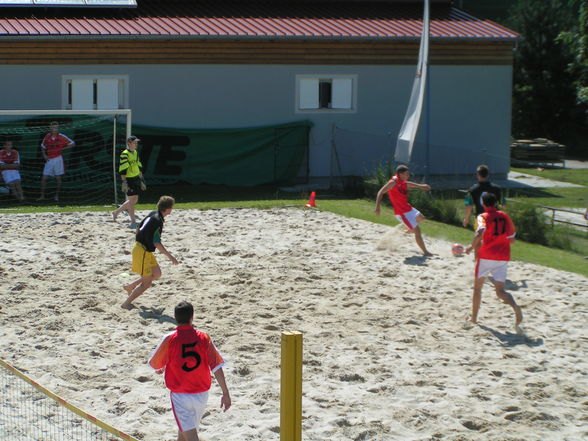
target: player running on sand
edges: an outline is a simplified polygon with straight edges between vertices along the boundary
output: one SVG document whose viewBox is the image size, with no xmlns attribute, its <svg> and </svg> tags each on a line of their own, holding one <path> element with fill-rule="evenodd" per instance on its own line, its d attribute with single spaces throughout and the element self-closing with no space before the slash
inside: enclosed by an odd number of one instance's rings
<svg viewBox="0 0 588 441">
<path fill-rule="evenodd" d="M 129 284 L 122 286 L 129 295 L 121 307 L 127 309 L 131 309 L 131 303 L 151 286 L 153 281 L 159 279 L 162 273 L 154 254 L 155 248 L 165 255 L 175 264 L 179 263 L 175 257 L 170 253 L 166 249 L 161 242 L 161 235 L 163 230 L 164 218 L 171 213 L 175 202 L 173 198 L 169 196 L 162 196 L 159 200 L 157 206 L 157 211 L 152 212 L 141 221 L 136 233 L 136 242 L 132 251 L 132 271 L 140 275 L 140 278 Z"/>
<path fill-rule="evenodd" d="M 375 214 L 379 216 L 381 211 L 380 206 L 384 194 L 388 193 L 396 218 L 405 225 L 409 232 L 415 234 L 415 241 L 425 256 L 433 256 L 427 249 L 420 230 L 419 224 L 426 219 L 421 213 L 410 205 L 408 201 L 408 188 L 416 188 L 427 191 L 432 190 L 428 184 L 419 184 L 408 181 L 410 174 L 408 167 L 401 165 L 396 168 L 396 173 L 378 192 L 376 200 Z"/>
<path fill-rule="evenodd" d="M 178 427 L 178 441 L 198 441 L 198 427 L 206 406 L 211 385 L 211 372 L 222 390 L 221 406 L 226 412 L 231 406 L 231 399 L 222 368 L 225 363 L 221 355 L 217 350 L 208 334 L 195 329 L 192 323 L 194 312 L 193 306 L 187 302 L 181 302 L 175 308 L 174 314 L 178 326 L 176 330 L 164 336 L 160 343 L 151 354 L 148 363 L 158 374 L 165 373 L 165 383 L 170 392 L 172 408 Z"/>
<path fill-rule="evenodd" d="M 504 286 L 507 275 L 507 268 L 510 257 L 510 244 L 514 242 L 516 233 L 514 225 L 510 217 L 496 208 L 497 199 L 494 193 L 482 193 L 482 202 L 485 212 L 477 217 L 478 228 L 471 244 L 466 250 L 467 255 L 473 250 L 478 250 L 476 260 L 474 285 L 472 303 L 472 313 L 468 320 L 476 324 L 481 301 L 481 292 L 485 279 L 489 275 L 493 276 L 496 295 L 505 303 L 511 306 L 515 313 L 515 324 L 518 334 L 520 331 L 518 327 L 523 319 L 522 311 L 511 295 L 504 290 Z"/>
</svg>

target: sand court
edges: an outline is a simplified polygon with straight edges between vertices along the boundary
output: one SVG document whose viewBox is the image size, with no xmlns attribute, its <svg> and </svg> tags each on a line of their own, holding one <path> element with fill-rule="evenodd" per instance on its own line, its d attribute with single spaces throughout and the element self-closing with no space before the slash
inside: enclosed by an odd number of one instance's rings
<svg viewBox="0 0 588 441">
<path fill-rule="evenodd" d="M 157 254 L 164 275 L 128 311 L 119 308 L 126 295 L 121 285 L 130 281 L 130 252 L 135 236 L 123 223 L 113 223 L 110 213 L 0 214 L 5 233 L 0 242 L 0 357 L 67 400 L 112 425 L 144 441 L 174 441 L 176 428 L 163 378 L 146 366 L 146 359 L 163 334 L 173 329 L 173 307 L 183 299 L 195 304 L 195 324 L 209 334 L 229 364 L 225 370 L 234 405 L 227 413 L 220 412 L 220 389 L 213 384 L 208 408 L 200 428 L 204 440 L 279 440 L 280 332 L 294 329 L 304 333 L 303 434 L 304 440 L 580 440 L 588 437 L 588 331 L 588 279 L 579 275 L 512 261 L 506 287 L 524 309 L 527 338 L 515 335 L 513 310 L 498 301 L 489 283 L 484 287 L 478 326 L 465 327 L 463 318 L 470 312 L 474 265 L 472 257 L 454 258 L 449 242 L 424 238 L 434 258 L 422 258 L 412 236 L 398 229 L 323 212 L 291 208 L 259 211 L 249 209 L 175 210 L 166 220 L 162 243 L 181 261 L 178 267 Z"/>
</svg>

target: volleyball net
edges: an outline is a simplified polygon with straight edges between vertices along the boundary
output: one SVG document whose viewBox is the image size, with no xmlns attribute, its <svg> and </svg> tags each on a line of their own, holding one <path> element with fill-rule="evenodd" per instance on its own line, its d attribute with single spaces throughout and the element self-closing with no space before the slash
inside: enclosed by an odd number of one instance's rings
<svg viewBox="0 0 588 441">
<path fill-rule="evenodd" d="M 34 381 L 23 373 L 4 361 L 0 359 L 0 440 L 7 441 L 140 441 L 135 438 L 117 429 L 76 407 Z"/>
</svg>

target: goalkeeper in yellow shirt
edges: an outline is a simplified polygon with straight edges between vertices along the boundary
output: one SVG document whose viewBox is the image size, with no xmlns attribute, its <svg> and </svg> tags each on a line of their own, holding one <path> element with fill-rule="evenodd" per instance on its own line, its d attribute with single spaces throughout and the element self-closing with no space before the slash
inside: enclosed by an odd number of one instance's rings
<svg viewBox="0 0 588 441">
<path fill-rule="evenodd" d="M 135 214 L 135 207 L 139 198 L 139 192 L 147 189 L 141 169 L 142 165 L 139 159 L 137 148 L 140 140 L 135 136 L 129 136 L 127 139 L 127 148 L 121 153 L 120 157 L 119 172 L 122 181 L 121 188 L 122 192 L 126 194 L 127 199 L 122 205 L 112 212 L 113 220 L 116 222 L 118 216 L 124 209 L 129 213 L 131 223 L 128 228 L 136 228 L 138 225 Z"/>
</svg>

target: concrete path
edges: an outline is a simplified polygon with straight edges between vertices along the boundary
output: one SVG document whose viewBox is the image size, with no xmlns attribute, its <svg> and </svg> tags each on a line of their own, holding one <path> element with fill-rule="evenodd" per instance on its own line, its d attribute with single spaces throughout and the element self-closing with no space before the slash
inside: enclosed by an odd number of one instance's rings
<svg viewBox="0 0 588 441">
<path fill-rule="evenodd" d="M 584 187 L 581 185 L 559 181 L 552 180 L 532 175 L 510 171 L 508 175 L 508 180 L 500 180 L 494 181 L 498 185 L 505 188 L 520 188 L 537 187 L 541 188 L 556 187 Z"/>
<path fill-rule="evenodd" d="M 544 209 L 544 212 L 548 220 L 553 221 L 567 223 L 569 227 L 584 231 L 588 228 L 588 220 L 584 216 L 585 211 L 577 208 L 559 208 L 554 210 L 548 209 Z"/>
<path fill-rule="evenodd" d="M 565 163 L 565 168 L 578 169 L 588 169 L 588 160 L 567 160 L 566 158 Z"/>
<path fill-rule="evenodd" d="M 506 188 L 514 188 L 537 187 L 543 188 L 554 187 L 584 187 L 580 185 L 543 178 L 533 175 L 511 171 L 508 175 L 508 180 L 495 181 L 497 184 L 505 187 Z M 575 169 L 588 169 L 588 160 L 565 159 L 565 167 L 560 168 Z"/>
</svg>

